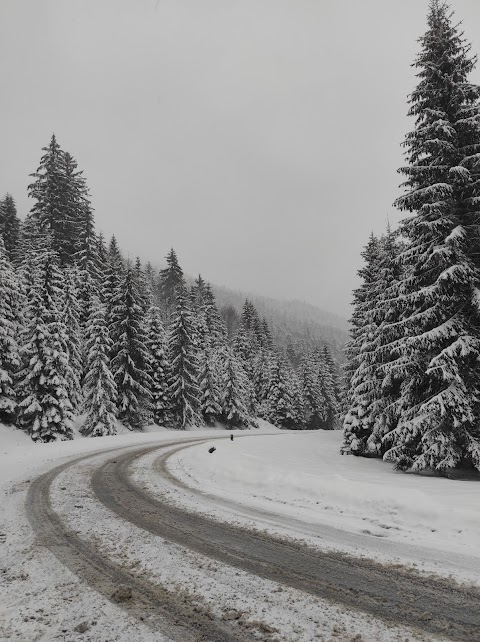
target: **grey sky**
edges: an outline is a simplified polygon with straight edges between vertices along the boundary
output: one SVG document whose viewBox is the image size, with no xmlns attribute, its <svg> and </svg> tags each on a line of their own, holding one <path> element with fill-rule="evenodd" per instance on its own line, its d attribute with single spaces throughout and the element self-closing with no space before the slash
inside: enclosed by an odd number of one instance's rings
<svg viewBox="0 0 480 642">
<path fill-rule="evenodd" d="M 277 297 L 303 299 L 348 316 L 352 288 L 356 286 L 360 252 L 371 230 L 381 233 L 389 216 L 394 224 L 399 218 L 390 206 L 399 192 L 400 176 L 395 172 L 402 162 L 401 140 L 412 124 L 406 117 L 406 97 L 415 84 L 411 63 L 418 48 L 415 40 L 425 31 L 426 0 L 0 0 L 0 70 L 2 98 L 0 102 L 0 194 L 11 191 L 23 217 L 33 204 L 26 196 L 29 174 L 37 168 L 42 149 L 54 131 L 62 147 L 75 156 L 91 190 L 98 228 L 108 237 L 114 232 L 124 250 L 159 263 L 173 245 L 185 270 L 220 284 Z M 476 52 L 480 53 L 480 3 L 476 0 L 453 0 L 453 6 Z M 480 83 L 480 71 L 471 78 Z"/>
</svg>

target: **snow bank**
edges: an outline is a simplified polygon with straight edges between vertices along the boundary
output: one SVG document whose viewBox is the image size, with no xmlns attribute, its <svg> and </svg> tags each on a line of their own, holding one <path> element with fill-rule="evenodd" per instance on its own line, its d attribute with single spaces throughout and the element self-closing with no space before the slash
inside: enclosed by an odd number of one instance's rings
<svg viewBox="0 0 480 642">
<path fill-rule="evenodd" d="M 170 464 L 172 471 L 187 483 L 201 490 L 268 511 L 295 517 L 311 524 L 328 524 L 337 528 L 439 549 L 480 556 L 480 483 L 410 475 L 394 471 L 391 464 L 375 459 L 339 455 L 340 432 L 319 432 L 286 433 L 276 438 L 260 437 L 217 443 L 215 456 L 210 455 L 204 446 L 194 446 L 173 456 Z"/>
</svg>

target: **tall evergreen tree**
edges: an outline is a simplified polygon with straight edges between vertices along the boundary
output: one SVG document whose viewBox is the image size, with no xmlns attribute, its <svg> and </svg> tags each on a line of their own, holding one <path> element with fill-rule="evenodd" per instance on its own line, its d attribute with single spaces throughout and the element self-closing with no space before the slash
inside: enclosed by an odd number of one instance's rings
<svg viewBox="0 0 480 642">
<path fill-rule="evenodd" d="M 225 346 L 219 355 L 222 365 L 222 376 L 220 384 L 221 395 L 220 402 L 223 420 L 228 428 L 234 427 L 243 428 L 248 427 L 250 420 L 246 402 L 248 395 L 247 385 L 248 383 L 246 374 L 241 364 L 229 346 Z"/>
<path fill-rule="evenodd" d="M 176 293 L 176 311 L 169 328 L 168 337 L 168 359 L 170 366 L 168 393 L 171 398 L 174 427 L 184 429 L 190 425 L 203 425 L 201 414 L 201 395 L 199 385 L 199 376 L 200 376 L 195 322 L 189 307 L 187 294 L 184 288 L 177 288 Z"/>
<path fill-rule="evenodd" d="M 69 396 L 69 383 L 71 376 L 67 345 L 67 335 L 61 308 L 61 294 L 64 288 L 63 276 L 58 266 L 58 258 L 47 242 L 46 246 L 39 248 L 33 264 L 35 277 L 33 286 L 31 290 L 26 315 L 27 323 L 23 337 L 21 352 L 23 367 L 18 376 L 18 425 L 28 433 L 34 441 L 47 441 L 73 439 L 72 420 L 72 406 Z"/>
<path fill-rule="evenodd" d="M 7 193 L 2 201 L 0 201 L 0 234 L 3 238 L 4 247 L 8 260 L 15 263 L 18 259 L 18 255 L 20 239 L 20 221 L 18 217 L 15 202 L 11 194 Z"/>
<path fill-rule="evenodd" d="M 85 208 L 89 207 L 88 193 L 82 173 L 77 171 L 77 165 L 72 156 L 61 149 L 53 134 L 48 147 L 43 148 L 44 153 L 37 171 L 31 175 L 35 180 L 28 188 L 29 196 L 37 200 L 32 208 L 31 215 L 38 220 L 43 228 L 51 233 L 55 247 L 62 264 L 71 262 L 75 253 L 78 249 L 78 240 L 85 214 Z"/>
<path fill-rule="evenodd" d="M 16 416 L 17 403 L 14 383 L 16 372 L 20 364 L 18 340 L 18 329 L 17 301 L 19 285 L 15 272 L 8 258 L 3 242 L 0 236 L 0 422 L 7 423 L 13 423 Z"/>
<path fill-rule="evenodd" d="M 324 423 L 326 419 L 326 401 L 323 394 L 319 376 L 318 363 L 313 353 L 309 352 L 303 356 L 300 367 L 300 377 L 303 393 L 303 403 L 305 414 L 305 421 L 307 429 L 319 429 L 324 427 Z"/>
<path fill-rule="evenodd" d="M 67 343 L 66 342 L 67 353 L 69 364 L 69 376 L 68 380 L 69 392 L 69 398 L 75 412 L 79 410 L 82 402 L 81 380 L 83 367 L 82 366 L 82 354 L 83 334 L 80 325 L 80 307 L 78 299 L 78 290 L 79 276 L 75 265 L 64 270 L 64 287 L 61 305 L 61 310 L 63 314 L 63 322 L 65 326 Z"/>
<path fill-rule="evenodd" d="M 166 258 L 167 268 L 160 270 L 159 282 L 160 298 L 166 313 L 167 322 L 176 307 L 176 302 L 177 292 L 181 290 L 185 287 L 185 281 L 183 271 L 178 262 L 177 255 L 172 247 Z"/>
<path fill-rule="evenodd" d="M 118 393 L 118 419 L 131 429 L 139 429 L 148 424 L 152 417 L 151 394 L 152 382 L 148 372 L 149 355 L 147 347 L 147 336 L 144 319 L 140 305 L 140 299 L 133 267 L 128 267 L 123 276 L 112 302 L 111 324 L 109 328 L 113 344 L 111 366 Z"/>
<path fill-rule="evenodd" d="M 147 346 L 149 355 L 148 370 L 152 383 L 151 388 L 153 418 L 155 423 L 160 426 L 170 426 L 172 422 L 171 411 L 171 403 L 168 390 L 169 380 L 169 365 L 167 357 L 167 353 L 166 334 L 161 319 L 161 313 L 158 307 L 152 306 L 149 310 L 147 316 Z"/>
<path fill-rule="evenodd" d="M 86 372 L 84 384 L 85 396 L 84 410 L 86 418 L 82 428 L 83 433 L 92 437 L 116 434 L 116 414 L 117 388 L 109 364 L 109 356 L 111 349 L 111 343 L 106 322 L 105 308 L 97 295 L 92 295 L 86 331 Z"/>
<path fill-rule="evenodd" d="M 112 236 L 108 248 L 105 259 L 105 268 L 103 276 L 102 299 L 106 306 L 107 324 L 113 323 L 113 309 L 120 285 L 125 275 L 124 263 L 123 258 L 117 243 L 115 236 Z"/>
<path fill-rule="evenodd" d="M 452 18 L 448 4 L 439 0 L 431 0 L 427 31 L 420 41 L 422 49 L 416 60 L 419 82 L 410 98 L 410 115 L 416 118 L 415 129 L 406 138 L 408 165 L 400 170 L 405 176 L 405 193 L 396 202 L 398 209 L 414 214 L 402 222 L 401 231 L 408 243 L 400 258 L 406 274 L 399 286 L 398 297 L 402 298 L 402 317 L 399 323 L 405 335 L 390 345 L 391 349 L 400 352 L 399 358 L 391 364 L 390 372 L 403 380 L 399 405 L 400 422 L 388 437 L 393 444 L 384 457 L 396 461 L 399 467 L 417 470 L 428 468 L 440 471 L 463 464 L 473 465 L 480 469 L 480 373 L 478 365 L 480 355 L 479 286 L 480 244 L 480 166 L 479 87 L 470 83 L 468 77 L 475 65 L 470 49 Z"/>
<path fill-rule="evenodd" d="M 362 280 L 361 286 L 354 291 L 354 309 L 351 320 L 351 340 L 347 345 L 345 350 L 347 358 L 344 370 L 346 388 L 343 427 L 344 431 L 344 442 L 342 448 L 361 454 L 372 429 L 371 424 L 363 421 L 364 416 L 370 416 L 367 411 L 373 401 L 371 393 L 371 379 L 366 361 L 363 357 L 363 353 L 370 348 L 372 327 L 376 302 L 375 296 L 377 284 L 381 250 L 381 241 L 372 234 L 362 254 L 365 264 L 357 273 Z"/>
<path fill-rule="evenodd" d="M 296 428 L 296 414 L 295 401 L 293 396 L 287 369 L 285 365 L 278 356 L 276 359 L 272 360 L 269 381 L 269 386 L 266 395 L 265 401 L 267 410 L 266 413 L 266 419 L 273 424 L 282 428 Z"/>
</svg>

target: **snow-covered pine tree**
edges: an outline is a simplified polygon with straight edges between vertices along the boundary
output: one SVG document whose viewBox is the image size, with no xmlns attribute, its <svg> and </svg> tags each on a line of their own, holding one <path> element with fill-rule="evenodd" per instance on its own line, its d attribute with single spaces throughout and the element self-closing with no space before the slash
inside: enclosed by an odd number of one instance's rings
<svg viewBox="0 0 480 642">
<path fill-rule="evenodd" d="M 341 385 L 339 379 L 339 373 L 337 365 L 333 357 L 331 348 L 328 344 L 324 344 L 321 354 L 324 362 L 328 370 L 329 375 L 331 378 L 335 400 L 337 405 L 337 412 L 339 412 L 339 406 L 341 399 Z"/>
<path fill-rule="evenodd" d="M 81 381 L 83 368 L 82 363 L 83 333 L 80 324 L 80 307 L 78 299 L 78 285 L 80 280 L 77 268 L 74 264 L 63 270 L 64 280 L 64 289 L 62 295 L 61 310 L 63 314 L 63 322 L 65 326 L 67 342 L 66 345 L 69 364 L 69 377 L 68 381 L 69 391 L 69 398 L 75 413 L 79 411 L 82 401 Z"/>
<path fill-rule="evenodd" d="M 171 400 L 173 417 L 173 424 L 175 428 L 184 429 L 190 425 L 203 425 L 203 420 L 201 416 L 201 400 L 199 384 L 199 373 L 198 350 L 195 323 L 189 305 L 188 296 L 185 288 L 179 287 L 176 290 L 176 310 L 171 322 L 168 332 L 168 345 L 167 354 L 170 367 L 168 392 Z"/>
<path fill-rule="evenodd" d="M 139 297 L 140 305 L 143 313 L 145 317 L 153 303 L 150 290 L 149 290 L 144 270 L 142 266 L 141 261 L 139 257 L 137 257 L 135 262 L 135 266 L 134 268 L 136 281 L 138 285 Z"/>
<path fill-rule="evenodd" d="M 207 425 L 213 425 L 221 419 L 222 411 L 220 403 L 219 384 L 218 378 L 219 374 L 219 370 L 215 363 L 215 353 L 207 349 L 202 356 L 200 367 L 199 377 L 200 399 L 202 416 Z"/>
<path fill-rule="evenodd" d="M 226 326 L 218 310 L 214 294 L 209 283 L 208 282 L 204 287 L 203 297 L 204 301 L 205 322 L 207 327 L 210 343 L 212 349 L 217 349 L 225 345 L 228 340 L 228 335 Z"/>
<path fill-rule="evenodd" d="M 400 356 L 400 352 L 391 349 L 391 343 L 402 336 L 403 330 L 398 324 L 401 304 L 397 299 L 399 282 L 402 275 L 399 259 L 400 245 L 397 238 L 398 234 L 388 228 L 386 233 L 381 239 L 377 278 L 372 297 L 375 304 L 372 319 L 372 339 L 367 342 L 367 349 L 361 354 L 369 374 L 372 401 L 369 405 L 363 417 L 363 423 L 371 429 L 371 435 L 364 433 L 360 451 L 365 452 L 370 456 L 374 454 L 382 456 L 388 448 L 385 436 L 398 425 L 398 413 L 396 405 L 399 398 L 401 381 L 394 380 L 391 363 Z"/>
<path fill-rule="evenodd" d="M 296 414 L 295 403 L 290 385 L 290 380 L 286 366 L 280 356 L 276 355 L 271 361 L 269 380 L 269 384 L 265 399 L 266 411 L 266 419 L 277 427 L 291 429 L 296 427 Z"/>
<path fill-rule="evenodd" d="M 147 346 L 149 355 L 148 372 L 152 381 L 151 389 L 153 417 L 155 423 L 160 426 L 170 426 L 172 422 L 171 411 L 171 403 L 168 390 L 169 381 L 169 366 L 167 356 L 166 334 L 162 322 L 160 309 L 153 305 L 149 310 L 147 316 Z"/>
<path fill-rule="evenodd" d="M 319 376 L 319 383 L 325 403 L 325 408 L 324 412 L 325 418 L 322 428 L 328 430 L 332 430 L 336 428 L 336 425 L 338 410 L 333 380 L 328 362 L 324 359 L 324 349 L 316 351 L 315 358 L 317 364 Z"/>
<path fill-rule="evenodd" d="M 65 188 L 64 205 L 65 210 L 62 234 L 65 238 L 65 246 L 68 261 L 72 261 L 75 256 L 83 249 L 83 240 L 85 233 L 85 228 L 92 224 L 91 217 L 93 220 L 91 209 L 91 204 L 89 198 L 89 191 L 82 171 L 79 171 L 77 162 L 70 153 L 66 152 L 64 156 Z"/>
<path fill-rule="evenodd" d="M 112 301 L 111 323 L 108 327 L 113 344 L 112 349 L 111 368 L 117 388 L 118 398 L 117 404 L 119 420 L 130 429 L 140 429 L 151 421 L 152 413 L 151 396 L 150 392 L 153 383 L 148 373 L 149 354 L 147 347 L 147 336 L 145 322 L 140 305 L 139 292 L 133 267 L 128 267 L 122 276 Z"/>
<path fill-rule="evenodd" d="M 11 194 L 7 193 L 0 203 L 0 236 L 3 237 L 4 248 L 9 262 L 17 263 L 20 237 L 20 221 L 18 217 L 15 202 Z"/>
<path fill-rule="evenodd" d="M 177 292 L 185 287 L 185 281 L 183 271 L 178 262 L 177 255 L 172 247 L 166 258 L 167 268 L 160 270 L 159 281 L 160 300 L 165 311 L 165 318 L 168 323 L 176 308 L 176 298 Z"/>
<path fill-rule="evenodd" d="M 77 265 L 79 274 L 78 299 L 80 306 L 80 323 L 82 328 L 86 327 L 93 299 L 96 295 L 101 281 L 100 276 L 100 263 L 98 251 L 98 241 L 96 237 L 93 213 L 88 203 L 85 205 L 83 216 L 81 220 L 78 244 L 79 248 L 75 256 L 75 261 Z"/>
<path fill-rule="evenodd" d="M 250 420 L 246 400 L 249 397 L 248 382 L 247 376 L 240 361 L 235 355 L 230 347 L 226 345 L 218 354 L 222 367 L 222 375 L 220 383 L 220 403 L 222 411 L 222 418 L 228 428 L 243 428 L 248 427 Z"/>
<path fill-rule="evenodd" d="M 14 270 L 9 260 L 1 236 L 0 238 L 0 422 L 9 424 L 15 421 L 17 405 L 14 380 L 20 363 L 18 340 L 18 326 L 17 303 L 19 284 Z"/>
<path fill-rule="evenodd" d="M 38 220 L 43 228 L 52 234 L 55 249 L 58 253 L 61 264 L 69 263 L 75 253 L 79 230 L 79 222 L 84 210 L 84 201 L 88 195 L 83 177 L 77 170 L 77 165 L 72 156 L 62 150 L 53 134 L 49 146 L 42 149 L 45 153 L 42 157 L 37 171 L 31 175 L 35 180 L 28 188 L 29 196 L 37 200 L 32 208 L 31 215 Z"/>
<path fill-rule="evenodd" d="M 115 236 L 112 236 L 109 245 L 105 258 L 103 275 L 102 294 L 102 300 L 106 306 L 106 316 L 108 326 L 113 322 L 113 310 L 120 286 L 124 280 L 125 274 L 125 268 L 123 258 L 117 243 Z M 103 248 L 99 247 L 100 253 Z"/>
<path fill-rule="evenodd" d="M 363 358 L 363 353 L 370 351 L 373 338 L 373 333 L 376 329 L 374 321 L 378 275 L 381 252 L 381 241 L 372 234 L 362 254 L 365 264 L 357 273 L 362 280 L 360 287 L 355 290 L 353 303 L 354 309 L 351 319 L 351 340 L 347 345 L 345 350 L 347 361 L 344 367 L 345 392 L 343 428 L 344 432 L 342 451 L 350 451 L 360 455 L 364 450 L 366 442 L 372 431 L 372 425 L 368 410 L 375 399 L 371 393 L 372 378 L 368 366 L 367 360 Z M 363 417 L 369 417 L 368 421 L 363 421 Z"/>
<path fill-rule="evenodd" d="M 23 368 L 18 374 L 18 384 L 17 388 L 18 408 L 17 425 L 28 433 L 34 441 L 68 440 L 73 438 L 72 422 L 72 406 L 69 396 L 69 383 L 71 376 L 68 358 L 66 329 L 61 308 L 61 301 L 64 284 L 57 254 L 51 248 L 52 240 L 47 238 L 44 242 L 43 247 L 39 246 L 35 257 L 32 262 L 34 277 L 33 286 L 30 291 L 26 314 L 26 326 L 22 336 L 21 355 L 23 362 Z"/>
<path fill-rule="evenodd" d="M 116 434 L 116 402 L 118 397 L 117 388 L 109 364 L 109 355 L 111 351 L 111 343 L 106 322 L 105 308 L 97 294 L 93 294 L 90 300 L 90 305 L 86 330 L 86 353 L 87 353 L 84 384 L 85 399 L 84 406 L 86 418 L 82 428 L 82 433 L 92 437 Z"/>
<path fill-rule="evenodd" d="M 305 414 L 305 420 L 306 428 L 313 430 L 322 428 L 326 419 L 326 401 L 323 395 L 319 379 L 318 362 L 312 352 L 308 352 L 303 355 L 300 367 L 300 377 L 303 395 L 303 403 Z"/>
<path fill-rule="evenodd" d="M 269 412 L 267 405 L 267 396 L 270 386 L 270 376 L 273 369 L 272 362 L 275 359 L 273 353 L 262 347 L 254 358 L 253 369 L 253 385 L 256 399 L 257 415 L 265 420 Z"/>
<path fill-rule="evenodd" d="M 408 243 L 400 258 L 406 272 L 398 291 L 403 301 L 401 325 L 404 336 L 391 345 L 391 349 L 400 351 L 402 356 L 393 363 L 390 371 L 403 380 L 399 405 L 400 422 L 387 438 L 393 443 L 384 457 L 396 462 L 399 468 L 417 471 L 428 468 L 441 472 L 460 465 L 473 465 L 480 469 L 480 372 L 478 364 L 480 354 L 479 285 L 480 147 L 480 88 L 467 80 L 476 63 L 458 26 L 454 25 L 448 4 L 440 0 L 432 0 L 429 7 L 428 30 L 420 41 L 422 49 L 415 62 L 419 83 L 410 97 L 410 115 L 416 117 L 415 128 L 406 138 L 408 165 L 400 170 L 407 177 L 404 186 L 406 193 L 395 202 L 399 209 L 414 214 L 402 222 L 401 233 Z"/>
<path fill-rule="evenodd" d="M 305 411 L 302 388 L 299 376 L 292 367 L 287 369 L 288 387 L 292 400 L 292 429 L 301 430 L 305 429 Z"/>
</svg>

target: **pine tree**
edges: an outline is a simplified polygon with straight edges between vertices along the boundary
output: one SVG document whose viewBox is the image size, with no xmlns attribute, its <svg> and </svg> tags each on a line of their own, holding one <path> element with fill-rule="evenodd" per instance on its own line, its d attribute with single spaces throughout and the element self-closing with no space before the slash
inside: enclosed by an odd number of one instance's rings
<svg viewBox="0 0 480 642">
<path fill-rule="evenodd" d="M 28 433 L 34 441 L 48 441 L 72 439 L 72 406 L 69 396 L 69 383 L 71 376 L 68 358 L 66 329 L 61 309 L 61 294 L 64 288 L 62 274 L 58 266 L 58 257 L 47 240 L 43 248 L 39 247 L 34 262 L 34 285 L 30 293 L 26 314 L 27 323 L 23 336 L 21 351 L 24 366 L 18 376 L 18 425 Z"/>
<path fill-rule="evenodd" d="M 17 301 L 19 286 L 14 270 L 8 258 L 3 242 L 0 236 L 0 422 L 7 423 L 14 423 L 17 407 L 17 403 L 14 383 L 16 372 L 20 364 L 19 349 L 17 341 L 18 335 Z"/>
<path fill-rule="evenodd" d="M 7 193 L 2 201 L 0 201 L 0 235 L 3 239 L 4 247 L 6 254 L 8 260 L 15 263 L 18 259 L 18 255 L 20 239 L 20 221 L 18 217 L 15 202 L 11 194 Z"/>
<path fill-rule="evenodd" d="M 185 281 L 183 271 L 178 262 L 177 256 L 173 248 L 172 248 L 166 258 L 167 267 L 161 270 L 159 280 L 160 298 L 166 313 L 166 320 L 169 321 L 171 315 L 176 307 L 176 300 L 177 292 L 181 290 L 185 287 Z"/>
<path fill-rule="evenodd" d="M 65 190 L 64 201 L 65 199 L 64 228 L 64 232 L 66 247 L 69 262 L 81 251 L 85 249 L 84 242 L 93 229 L 93 216 L 89 196 L 89 191 L 82 171 L 79 171 L 77 162 L 70 153 L 66 152 L 64 156 Z"/>
<path fill-rule="evenodd" d="M 118 246 L 115 236 L 112 236 L 109 245 L 105 260 L 105 268 L 103 276 L 102 299 L 106 306 L 106 312 L 107 324 L 113 323 L 113 309 L 120 285 L 124 278 L 125 274 L 124 263 L 123 258 Z"/>
<path fill-rule="evenodd" d="M 82 428 L 83 433 L 92 437 L 116 434 L 116 411 L 117 389 L 109 364 L 109 355 L 112 347 L 106 322 L 105 309 L 98 296 L 92 295 L 86 331 L 86 343 L 87 353 L 86 372 L 84 384 L 85 396 L 84 410 L 86 414 L 86 418 Z"/>
<path fill-rule="evenodd" d="M 118 396 L 117 406 L 119 420 L 131 429 L 140 429 L 151 420 L 151 390 L 153 383 L 148 373 L 149 354 L 147 347 L 147 337 L 143 314 L 141 309 L 138 289 L 133 268 L 128 267 L 119 284 L 112 301 L 111 324 L 109 329 L 113 344 L 112 351 L 111 368 L 117 388 Z"/>
<path fill-rule="evenodd" d="M 319 375 L 319 382 L 323 398 L 325 402 L 324 414 L 325 418 L 323 423 L 322 428 L 327 430 L 331 430 L 335 429 L 338 410 L 334 386 L 333 380 L 328 362 L 324 357 L 324 351 L 318 351 L 315 356 Z"/>
<path fill-rule="evenodd" d="M 218 368 L 215 367 L 214 353 L 208 351 L 203 353 L 202 358 L 199 375 L 200 400 L 202 416 L 207 425 L 214 425 L 221 417 L 222 411 L 220 403 L 220 398 L 218 386 Z"/>
<path fill-rule="evenodd" d="M 326 419 L 326 401 L 323 395 L 319 379 L 318 362 L 312 353 L 308 353 L 303 356 L 300 367 L 300 377 L 303 393 L 303 402 L 305 414 L 305 421 L 307 429 L 319 429 L 323 427 Z"/>
<path fill-rule="evenodd" d="M 367 361 L 363 358 L 363 354 L 370 349 L 374 330 L 374 313 L 376 306 L 376 291 L 381 251 L 381 244 L 379 239 L 372 234 L 362 254 L 365 264 L 357 273 L 363 281 L 359 288 L 354 291 L 354 310 L 351 320 L 351 340 L 346 347 L 347 362 L 344 369 L 344 374 L 346 383 L 344 417 L 343 423 L 344 437 L 342 450 L 350 450 L 356 454 L 361 454 L 364 450 L 365 444 L 372 431 L 371 421 L 363 421 L 364 416 L 370 418 L 369 409 L 374 400 L 371 394 L 371 388 L 372 380 Z"/>
<path fill-rule="evenodd" d="M 227 328 L 218 310 L 213 292 L 209 283 L 204 286 L 203 294 L 205 321 L 212 349 L 217 349 L 225 345 L 228 340 Z"/>
<path fill-rule="evenodd" d="M 79 276 L 76 267 L 74 266 L 64 270 L 64 287 L 61 305 L 62 305 L 63 322 L 65 326 L 67 343 L 66 345 L 69 364 L 69 370 L 68 389 L 70 401 L 75 412 L 79 410 L 82 400 L 82 394 L 80 381 L 82 376 L 82 354 L 83 334 L 80 325 L 80 305 L 77 297 L 78 291 Z"/>
<path fill-rule="evenodd" d="M 295 404 L 290 386 L 290 382 L 285 364 L 278 357 L 272 361 L 269 380 L 269 386 L 266 395 L 265 401 L 267 410 L 266 415 L 266 419 L 271 423 L 279 427 L 290 429 L 296 427 L 296 417 Z"/>
<path fill-rule="evenodd" d="M 391 364 L 390 372 L 403 380 L 398 408 L 400 416 L 399 424 L 387 437 L 393 443 L 385 457 L 396 462 L 400 468 L 445 470 L 462 464 L 473 465 L 480 469 L 480 432 L 478 420 L 480 412 L 480 373 L 478 367 L 480 352 L 479 293 L 479 264 L 480 167 L 478 160 L 480 149 L 480 88 L 467 82 L 476 62 L 458 27 L 453 25 L 448 5 L 440 0 L 431 0 L 427 31 L 420 41 L 422 49 L 416 60 L 419 82 L 410 98 L 410 115 L 416 118 L 415 128 L 406 138 L 408 165 L 400 170 L 406 177 L 405 194 L 396 201 L 398 209 L 414 214 L 402 222 L 401 233 L 408 243 L 400 258 L 406 272 L 397 291 L 402 300 L 401 327 L 404 335 L 389 347 L 401 356 Z"/>
<path fill-rule="evenodd" d="M 78 244 L 79 248 L 75 255 L 75 259 L 79 275 L 78 299 L 80 306 L 80 324 L 84 329 L 88 321 L 88 314 L 101 281 L 100 274 L 100 263 L 98 251 L 98 240 L 95 233 L 93 214 L 89 205 L 85 204 L 84 213 L 81 223 Z"/>
<path fill-rule="evenodd" d="M 222 418 L 228 428 L 234 427 L 243 428 L 248 426 L 250 422 L 250 418 L 245 401 L 249 394 L 247 387 L 248 382 L 246 374 L 240 362 L 235 356 L 230 347 L 225 346 L 219 355 L 222 365 L 222 376 L 220 384 L 221 394 L 220 403 L 222 411 Z"/>
<path fill-rule="evenodd" d="M 147 346 L 149 355 L 148 370 L 152 383 L 151 389 L 153 418 L 155 423 L 160 426 L 170 426 L 172 422 L 171 411 L 171 403 L 168 390 L 169 367 L 167 356 L 166 334 L 161 319 L 161 312 L 158 307 L 152 306 L 149 310 L 147 316 Z"/>
<path fill-rule="evenodd" d="M 187 293 L 184 288 L 177 288 L 176 293 L 176 310 L 169 328 L 168 337 L 168 359 L 170 366 L 168 393 L 171 398 L 174 427 L 184 429 L 190 425 L 202 425 L 203 421 L 201 417 L 201 395 L 199 385 L 199 369 L 197 340 L 195 334 L 195 323 L 188 305 Z"/>
<path fill-rule="evenodd" d="M 32 208 L 31 215 L 38 220 L 42 227 L 52 235 L 54 246 L 59 255 L 61 264 L 69 263 L 78 248 L 76 244 L 80 230 L 80 224 L 88 198 L 88 194 L 83 177 L 77 170 L 77 165 L 72 156 L 62 150 L 53 135 L 48 147 L 43 148 L 44 154 L 41 159 L 39 168 L 31 175 L 35 180 L 28 188 L 29 196 L 37 200 Z"/>
</svg>

